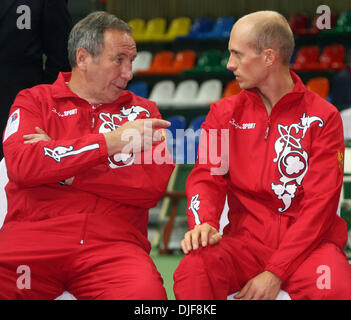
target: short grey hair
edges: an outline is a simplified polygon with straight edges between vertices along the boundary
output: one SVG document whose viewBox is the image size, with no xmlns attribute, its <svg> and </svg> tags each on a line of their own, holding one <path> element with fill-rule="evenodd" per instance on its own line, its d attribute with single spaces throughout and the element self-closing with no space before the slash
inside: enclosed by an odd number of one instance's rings
<svg viewBox="0 0 351 320">
<path fill-rule="evenodd" d="M 104 31 L 108 29 L 112 29 L 132 34 L 132 29 L 128 24 L 114 15 L 103 11 L 96 11 L 79 21 L 71 30 L 68 42 L 68 57 L 71 67 L 75 67 L 77 63 L 76 58 L 76 53 L 79 48 L 83 48 L 89 52 L 94 57 L 99 56 L 104 45 Z"/>
</svg>

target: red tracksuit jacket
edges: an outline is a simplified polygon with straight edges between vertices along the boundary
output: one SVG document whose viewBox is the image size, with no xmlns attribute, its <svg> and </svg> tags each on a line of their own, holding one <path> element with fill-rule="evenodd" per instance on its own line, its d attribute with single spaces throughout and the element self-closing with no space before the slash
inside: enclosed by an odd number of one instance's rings
<svg viewBox="0 0 351 320">
<path fill-rule="evenodd" d="M 292 274 L 306 257 L 323 241 L 332 241 L 343 250 L 347 239 L 346 223 L 337 215 L 337 211 L 343 176 L 344 141 L 341 118 L 337 109 L 319 96 L 307 90 L 298 76 L 292 73 L 295 86 L 292 92 L 284 96 L 274 107 L 269 116 L 261 99 L 255 90 L 244 90 L 238 95 L 224 99 L 213 105 L 202 127 L 203 131 L 200 144 L 198 160 L 187 181 L 188 207 L 187 211 L 190 230 L 197 224 L 207 222 L 218 229 L 220 216 L 226 195 L 228 195 L 229 212 L 228 216 L 230 223 L 224 230 L 224 234 L 242 238 L 244 241 L 259 242 L 275 250 L 265 268 L 279 276 L 283 281 Z M 229 158 L 221 162 L 229 161 L 229 171 L 213 175 L 210 170 L 221 165 L 203 160 L 224 149 L 220 147 L 221 131 L 212 129 L 224 129 L 229 135 Z M 217 139 L 217 147 L 214 147 L 213 138 Z"/>
<path fill-rule="evenodd" d="M 19 93 L 11 109 L 7 128 L 4 133 L 4 151 L 9 179 L 6 189 L 8 204 L 8 213 L 6 217 L 5 224 L 11 221 L 35 221 L 65 215 L 87 213 L 110 215 L 117 215 L 121 217 L 121 226 L 125 220 L 125 228 L 131 225 L 137 228 L 146 239 L 148 216 L 148 209 L 156 205 L 164 193 L 174 166 L 168 157 L 167 164 L 134 164 L 135 156 L 117 155 L 113 157 L 108 156 L 105 140 L 102 133 L 116 129 L 127 121 L 132 121 L 138 118 L 161 118 L 160 114 L 155 103 L 139 97 L 128 91 L 124 91 L 116 101 L 110 104 L 92 105 L 71 92 L 66 83 L 70 78 L 70 73 L 62 73 L 53 85 L 40 85 Z M 23 135 L 34 133 L 36 125 L 44 130 L 52 140 L 48 142 L 43 141 L 31 144 L 24 144 Z M 59 183 L 71 177 L 75 177 L 72 186 Z M 170 156 L 165 150 L 165 158 Z"/>
</svg>

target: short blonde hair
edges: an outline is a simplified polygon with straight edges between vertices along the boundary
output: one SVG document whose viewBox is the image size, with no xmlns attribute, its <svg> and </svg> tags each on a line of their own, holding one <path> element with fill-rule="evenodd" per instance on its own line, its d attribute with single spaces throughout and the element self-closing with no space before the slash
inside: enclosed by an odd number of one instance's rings
<svg viewBox="0 0 351 320">
<path fill-rule="evenodd" d="M 274 14 L 271 19 L 267 19 L 261 20 L 255 23 L 252 29 L 252 38 L 249 44 L 259 53 L 266 49 L 270 48 L 278 51 L 280 56 L 281 61 L 283 65 L 289 65 L 293 51 L 295 46 L 295 42 L 293 33 L 290 27 L 286 18 L 277 12 L 272 12 L 276 14 Z"/>
</svg>

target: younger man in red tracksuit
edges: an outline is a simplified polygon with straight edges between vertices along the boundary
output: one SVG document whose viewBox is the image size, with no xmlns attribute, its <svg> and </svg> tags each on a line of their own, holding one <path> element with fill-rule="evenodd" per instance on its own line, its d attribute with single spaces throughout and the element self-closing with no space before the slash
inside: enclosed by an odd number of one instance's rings
<svg viewBox="0 0 351 320">
<path fill-rule="evenodd" d="M 203 125 L 198 161 L 188 179 L 187 184 L 189 230 L 182 241 L 182 249 L 187 254 L 181 262 L 174 275 L 174 290 L 177 299 L 225 299 L 230 294 L 240 291 L 235 298 L 243 299 L 275 299 L 280 289 L 286 290 L 292 299 L 351 299 L 351 268 L 343 251 L 347 238 L 346 223 L 337 214 L 338 205 L 343 176 L 344 141 L 341 118 L 337 109 L 316 94 L 307 90 L 298 76 L 289 70 L 289 63 L 294 44 L 293 35 L 285 18 L 275 12 L 255 12 L 242 18 L 233 27 L 229 43 L 230 56 L 228 66 L 243 89 L 241 93 L 214 103 Z M 224 229 L 223 237 L 218 233 L 220 216 L 227 195 L 229 209 L 228 216 L 230 224 Z M 221 163 L 207 162 L 223 142 L 221 152 L 225 155 Z M 225 136 L 222 132 L 227 133 L 227 152 L 221 136 Z"/>
<path fill-rule="evenodd" d="M 3 139 L 5 156 L 9 179 L 6 191 L 8 202 L 8 213 L 3 227 L 0 231 L 0 299 L 54 299 L 66 290 L 79 299 L 167 299 L 161 276 L 149 256 L 150 246 L 147 237 L 148 209 L 156 205 L 163 194 L 174 166 L 165 150 L 165 142 L 156 142 L 154 129 L 168 127 L 168 122 L 162 120 L 156 104 L 123 89 L 132 77 L 132 62 L 136 54 L 136 47 L 128 24 L 105 12 L 95 12 L 79 22 L 71 32 L 69 43 L 70 62 L 73 68 L 72 73 L 61 73 L 53 85 L 42 85 L 20 92 L 13 105 Z M 155 149 L 164 147 L 164 164 L 156 164 L 153 154 Z M 17 270 L 29 270 L 27 286 L 18 281 L 21 275 Z M 141 149 L 135 149 L 138 145 L 129 133 L 139 137 L 142 143 Z M 152 160 L 146 164 L 142 161 L 144 157 Z"/>
</svg>

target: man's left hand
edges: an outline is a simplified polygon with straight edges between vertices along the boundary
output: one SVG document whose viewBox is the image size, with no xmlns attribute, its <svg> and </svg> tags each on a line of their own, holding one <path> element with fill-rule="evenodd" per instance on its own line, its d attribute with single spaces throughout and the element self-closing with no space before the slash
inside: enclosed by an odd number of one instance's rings
<svg viewBox="0 0 351 320">
<path fill-rule="evenodd" d="M 24 140 L 24 144 L 28 144 L 37 142 L 42 141 L 51 141 L 51 138 L 47 135 L 45 131 L 38 127 L 35 127 L 36 134 L 32 134 L 24 135 L 23 137 L 25 141 Z"/>
<path fill-rule="evenodd" d="M 280 290 L 281 286 L 281 282 L 280 278 L 273 273 L 269 271 L 265 271 L 248 281 L 242 289 L 235 297 L 236 299 L 249 300 L 274 300 L 277 296 Z"/>
</svg>

